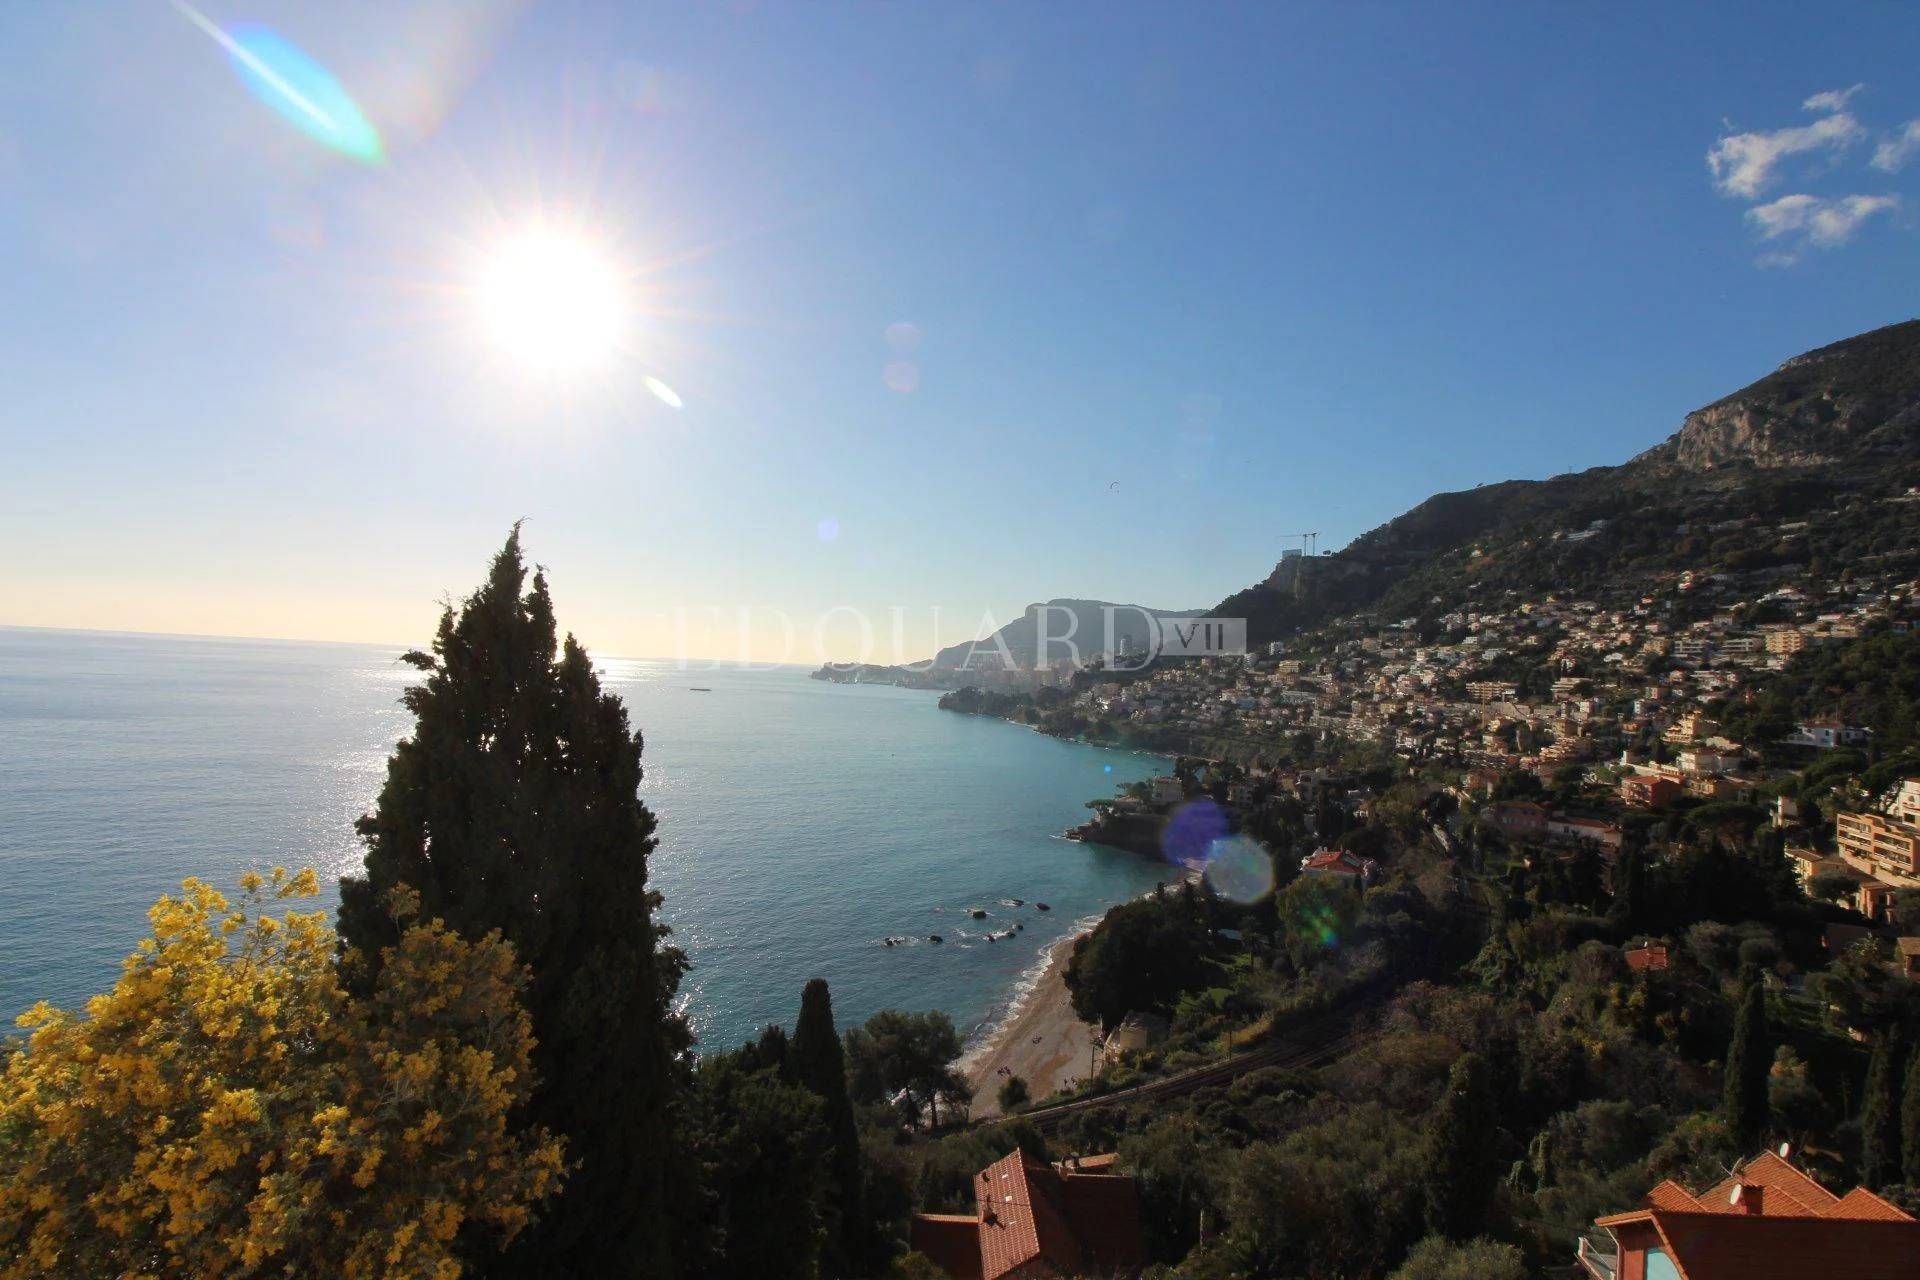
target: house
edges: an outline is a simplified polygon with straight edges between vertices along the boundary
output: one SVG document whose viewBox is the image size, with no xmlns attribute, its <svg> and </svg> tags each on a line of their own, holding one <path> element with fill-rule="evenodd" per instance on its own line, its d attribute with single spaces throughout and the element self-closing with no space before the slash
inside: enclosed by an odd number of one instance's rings
<svg viewBox="0 0 1920 1280">
<path fill-rule="evenodd" d="M 1783 742 L 1788 745 L 1805 746 L 1823 750 L 1866 745 L 1871 737 L 1871 731 L 1864 728 L 1849 726 L 1833 719 L 1802 722 Z"/>
<path fill-rule="evenodd" d="M 1775 797 L 1773 820 L 1774 827 L 1783 829 L 1798 824 L 1801 814 L 1801 808 L 1798 799 L 1785 795 Z"/>
<path fill-rule="evenodd" d="M 1618 854 L 1623 842 L 1623 831 L 1616 825 L 1598 818 L 1566 814 L 1550 814 L 1546 827 L 1547 838 L 1575 843 L 1587 843 L 1595 845 L 1610 854 Z"/>
<path fill-rule="evenodd" d="M 1163 1040 L 1169 1025 L 1167 1019 L 1157 1014 L 1136 1011 L 1128 1013 L 1105 1038 L 1104 1045 L 1108 1054 L 1135 1053 L 1142 1052 Z"/>
<path fill-rule="evenodd" d="M 1504 834 L 1518 838 L 1540 838 L 1547 834 L 1550 814 L 1547 806 L 1532 801 L 1514 800 L 1501 802 L 1490 806 L 1485 812 L 1486 821 Z"/>
<path fill-rule="evenodd" d="M 1902 936 L 1896 939 L 1896 962 L 1904 976 L 1913 981 L 1920 982 L 1920 936 Z"/>
<path fill-rule="evenodd" d="M 1163 775 L 1152 778 L 1150 785 L 1150 800 L 1157 805 L 1171 805 L 1180 803 L 1184 796 L 1184 788 L 1180 778 L 1174 775 Z"/>
<path fill-rule="evenodd" d="M 1805 845 L 1787 845 L 1783 853 L 1790 861 L 1802 890 L 1810 893 L 1812 882 L 1816 876 L 1828 871 L 1850 869 L 1846 863 L 1835 856 L 1824 854 Z"/>
<path fill-rule="evenodd" d="M 1595 1219 L 1596 1233 L 1581 1239 L 1575 1259 L 1591 1280 L 1758 1280 L 1911 1280 L 1920 1254 L 1920 1221 L 1862 1187 L 1837 1197 L 1781 1155 L 1768 1152 L 1742 1163 L 1726 1179 L 1696 1196 L 1669 1179 L 1651 1189 L 1641 1208 Z"/>
<path fill-rule="evenodd" d="M 1662 736 L 1671 744 L 1707 738 L 1719 732 L 1719 724 L 1698 710 L 1690 710 L 1681 714 Z"/>
<path fill-rule="evenodd" d="M 1322 848 L 1301 861 L 1302 876 L 1319 876 L 1330 875 L 1348 877 L 1363 885 L 1372 883 L 1378 872 L 1378 864 L 1372 859 L 1359 856 L 1349 851 Z"/>
<path fill-rule="evenodd" d="M 1716 774 L 1690 774 L 1685 777 L 1684 786 L 1688 795 L 1706 799 L 1720 799 L 1736 796 L 1750 787 L 1751 783 L 1745 780 Z"/>
<path fill-rule="evenodd" d="M 1469 793 L 1490 796 L 1499 782 L 1501 775 L 1497 770 L 1482 768 L 1473 768 L 1466 771 L 1462 784 L 1464 790 Z"/>
<path fill-rule="evenodd" d="M 1894 801 L 1890 807 L 1890 814 L 1895 820 L 1914 826 L 1920 826 L 1920 779 L 1908 779 L 1903 781 Z"/>
<path fill-rule="evenodd" d="M 1678 755 L 1678 766 L 1685 772 L 1693 774 L 1725 774 L 1738 771 L 1742 764 L 1742 757 L 1736 752 L 1724 752 L 1702 747 L 1683 750 Z"/>
<path fill-rule="evenodd" d="M 1112 1154 L 1047 1164 L 1017 1150 L 974 1176 L 975 1212 L 969 1215 L 917 1214 L 911 1225 L 911 1247 L 957 1280 L 1036 1280 L 1040 1277 L 1136 1276 L 1147 1261 L 1136 1180 L 1113 1172 L 1115 1158 Z"/>
<path fill-rule="evenodd" d="M 1663 808 L 1683 793 L 1683 787 L 1680 781 L 1663 773 L 1656 772 L 1623 777 L 1619 784 L 1619 793 L 1622 803 L 1634 807 L 1653 809 Z"/>
<path fill-rule="evenodd" d="M 1636 974 L 1666 970 L 1669 966 L 1669 953 L 1666 945 L 1648 942 L 1625 951 L 1624 956 L 1629 969 Z"/>
</svg>

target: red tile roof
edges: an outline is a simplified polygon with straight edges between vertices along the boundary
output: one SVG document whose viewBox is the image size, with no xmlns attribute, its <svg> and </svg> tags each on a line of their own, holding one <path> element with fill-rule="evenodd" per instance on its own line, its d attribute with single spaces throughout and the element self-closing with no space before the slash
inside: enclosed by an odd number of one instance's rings
<svg viewBox="0 0 1920 1280">
<path fill-rule="evenodd" d="M 1650 944 L 1627 951 L 1625 958 L 1628 968 L 1637 973 L 1652 970 L 1665 970 L 1669 964 L 1669 954 L 1666 946 Z"/>
<path fill-rule="evenodd" d="M 1730 1200 L 1733 1188 L 1740 1183 L 1764 1188 L 1761 1216 L 1820 1216 L 1841 1200 L 1809 1176 L 1773 1152 L 1765 1152 L 1736 1167 L 1735 1174 L 1697 1197 L 1703 1209 L 1709 1212 L 1750 1213 Z"/>
<path fill-rule="evenodd" d="M 1911 1217 L 1895 1206 L 1864 1187 L 1857 1187 L 1827 1209 L 1824 1217 L 1857 1220 L 1912 1221 Z"/>
<path fill-rule="evenodd" d="M 1344 850 L 1321 849 L 1303 860 L 1300 866 L 1304 872 L 1329 872 L 1354 876 L 1365 876 L 1371 874 L 1376 865 L 1372 859 L 1364 858 Z"/>
<path fill-rule="evenodd" d="M 1652 1226 L 1684 1280 L 1911 1280 L 1920 1275 L 1920 1222 L 1862 1187 L 1839 1198 L 1782 1157 L 1767 1152 L 1737 1167 L 1733 1175 L 1696 1196 L 1669 1180 L 1650 1190 L 1643 1209 L 1596 1219 L 1596 1225 L 1606 1229 Z M 1621 1235 L 1621 1248 L 1637 1248 L 1630 1236 Z"/>
<path fill-rule="evenodd" d="M 1077 1275 L 1090 1268 L 1104 1275 L 1136 1272 L 1147 1260 L 1140 1224 L 1137 1186 L 1132 1178 L 1108 1173 L 1116 1157 L 1108 1155 L 1050 1166 L 1016 1151 L 975 1175 L 976 1212 L 972 1217 L 917 1214 L 913 1226 L 913 1246 L 958 1280 L 997 1280 L 1037 1262 L 1054 1274 Z"/>
<path fill-rule="evenodd" d="M 1699 1202 L 1675 1182 L 1667 1180 L 1655 1186 L 1648 1194 L 1646 1200 L 1649 1207 L 1654 1208 L 1685 1211 L 1696 1211 L 1700 1209 Z"/>
</svg>

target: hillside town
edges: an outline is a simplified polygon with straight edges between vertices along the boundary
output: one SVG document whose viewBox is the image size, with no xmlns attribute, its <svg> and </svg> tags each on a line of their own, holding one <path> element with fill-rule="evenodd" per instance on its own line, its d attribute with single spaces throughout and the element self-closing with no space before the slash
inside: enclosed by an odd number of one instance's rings
<svg viewBox="0 0 1920 1280">
<path fill-rule="evenodd" d="M 1082 670 L 988 671 L 983 706 L 952 694 L 944 704 L 1028 718 L 1051 731 L 1150 744 L 1212 763 L 1095 804 L 1094 820 L 1074 833 L 1079 838 L 1151 851 L 1165 814 L 1204 792 L 1237 822 L 1259 827 L 1261 812 L 1277 804 L 1302 806 L 1310 836 L 1338 835 L 1314 829 L 1332 795 L 1346 822 L 1364 821 L 1371 790 L 1330 760 L 1354 749 L 1387 758 L 1458 802 L 1445 831 L 1476 822 L 1519 844 L 1592 848 L 1610 862 L 1622 849 L 1626 828 L 1678 807 L 1725 802 L 1764 809 L 1806 891 L 1852 907 L 1868 925 L 1888 926 L 1900 891 L 1920 891 L 1920 775 L 1876 795 L 1853 793 L 1825 825 L 1802 810 L 1793 784 L 1801 772 L 1833 752 L 1872 752 L 1872 729 L 1819 713 L 1774 726 L 1763 740 L 1744 739 L 1724 724 L 1801 654 L 1875 633 L 1907 634 L 1920 616 L 1920 583 L 1853 576 L 1818 591 L 1796 573 L 1682 573 L 1627 600 L 1517 599 L 1389 622 L 1358 614 L 1246 655 L 1157 662 L 1136 671 L 1097 662 Z M 1376 863 L 1317 845 L 1300 858 L 1303 872 L 1375 877 Z M 1920 939 L 1899 938 L 1900 960 L 1920 979 Z M 1511 795 L 1514 774 L 1536 778 L 1538 795 Z M 1578 795 L 1572 803 L 1554 803 L 1554 791 Z"/>
</svg>

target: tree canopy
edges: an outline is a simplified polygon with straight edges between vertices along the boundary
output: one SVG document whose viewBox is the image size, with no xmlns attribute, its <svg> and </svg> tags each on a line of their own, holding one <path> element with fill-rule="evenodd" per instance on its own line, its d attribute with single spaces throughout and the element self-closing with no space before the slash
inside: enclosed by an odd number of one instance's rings
<svg viewBox="0 0 1920 1280">
<path fill-rule="evenodd" d="M 350 993 L 335 963 L 337 940 L 322 911 L 270 913 L 268 903 L 316 894 L 314 875 L 275 873 L 245 877 L 239 903 L 194 879 L 150 910 L 152 933 L 127 960 L 116 987 L 89 1000 L 84 1017 L 38 1004 L 23 1020 L 31 1040 L 7 1059 L 0 1083 L 0 1278 L 156 1275 L 235 1277 L 295 1275 L 448 1280 L 461 1274 L 471 1245 L 511 1239 L 563 1182 L 563 1143 L 514 1119 L 530 1089 L 531 1021 L 516 999 L 526 980 L 510 946 L 495 935 L 467 942 L 437 922 L 416 923 L 410 894 L 391 900 L 395 939 L 367 995 Z"/>
<path fill-rule="evenodd" d="M 970 1102 L 972 1090 L 952 1066 L 961 1053 L 961 1042 L 947 1014 L 935 1010 L 921 1015 L 886 1009 L 870 1018 L 863 1027 L 850 1029 L 844 1037 L 852 1096 L 860 1102 L 879 1102 L 901 1094 L 909 1121 L 918 1126 L 923 1112 L 937 1126 L 940 1102 Z"/>
<path fill-rule="evenodd" d="M 500 932 L 532 971 L 526 999 L 538 1044 L 532 1114 L 567 1139 L 577 1169 L 562 1199 L 499 1271 L 656 1276 L 675 1272 L 672 1197 L 685 1187 L 668 1179 L 675 1095 L 685 1085 L 688 1030 L 671 1003 L 685 966 L 679 951 L 665 945 L 647 869 L 654 842 L 654 817 L 639 799 L 642 741 L 619 698 L 604 692 L 584 649 L 569 636 L 560 644 L 545 575 L 536 571 L 529 590 L 516 526 L 477 592 L 443 614 L 430 652 L 405 655 L 425 676 L 404 695 L 416 724 L 392 755 L 376 807 L 358 825 L 366 846 L 364 873 L 342 882 L 341 935 L 371 957 L 393 941 L 394 927 L 379 905 L 394 885 L 412 886 L 426 911 L 469 939 Z"/>
</svg>

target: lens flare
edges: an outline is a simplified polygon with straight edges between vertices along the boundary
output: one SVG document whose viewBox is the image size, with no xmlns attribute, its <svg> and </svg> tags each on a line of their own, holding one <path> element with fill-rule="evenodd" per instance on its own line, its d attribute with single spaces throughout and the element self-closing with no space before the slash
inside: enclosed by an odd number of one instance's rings
<svg viewBox="0 0 1920 1280">
<path fill-rule="evenodd" d="M 667 384 L 655 376 L 645 375 L 642 380 L 647 390 L 668 407 L 678 410 L 683 407 L 683 399 Z"/>
<path fill-rule="evenodd" d="M 174 0 L 174 8 L 226 51 L 236 72 L 253 95 L 309 136 L 336 151 L 365 163 L 380 163 L 386 156 L 380 135 L 336 78 L 303 50 L 268 27 L 253 25 L 236 26 L 231 32 L 222 28 L 183 0 Z"/>
<path fill-rule="evenodd" d="M 1251 905 L 1264 899 L 1273 892 L 1274 878 L 1272 859 L 1258 843 L 1245 836 L 1230 836 L 1214 841 L 1209 848 L 1204 876 L 1209 886 L 1220 898 L 1243 905 Z"/>
<path fill-rule="evenodd" d="M 1224 811 L 1210 799 L 1203 796 L 1191 801 L 1175 811 L 1168 820 L 1161 838 L 1163 856 L 1170 862 L 1188 866 L 1198 866 L 1205 862 L 1210 847 L 1228 834 L 1229 824 Z"/>
</svg>

